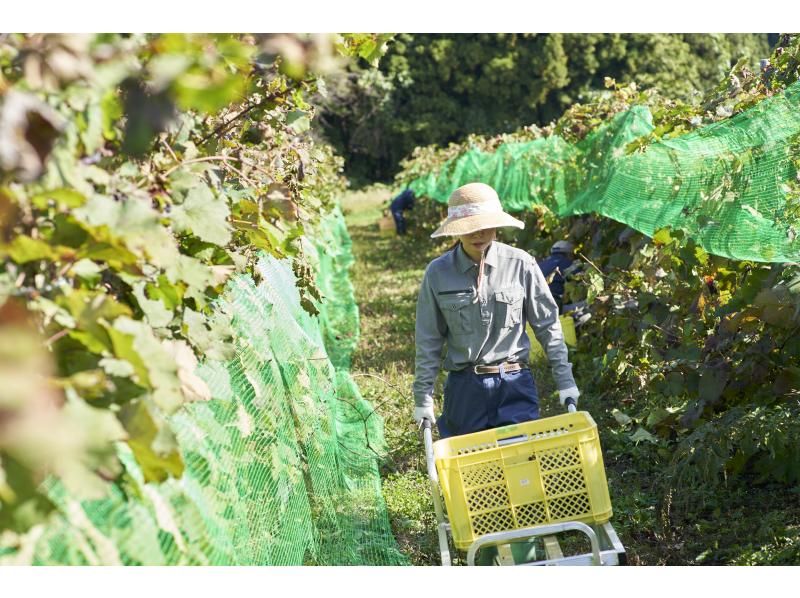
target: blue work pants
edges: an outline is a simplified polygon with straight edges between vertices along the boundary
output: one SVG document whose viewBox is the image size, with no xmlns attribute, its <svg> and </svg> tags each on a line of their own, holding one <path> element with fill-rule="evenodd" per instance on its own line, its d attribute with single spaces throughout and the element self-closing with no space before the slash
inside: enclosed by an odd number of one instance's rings
<svg viewBox="0 0 800 598">
<path fill-rule="evenodd" d="M 531 420 L 539 419 L 539 406 L 537 390 L 530 370 L 524 369 L 509 373 L 485 374 L 475 374 L 471 367 L 463 370 L 450 372 L 445 383 L 443 412 L 437 422 L 441 438 L 465 434 Z"/>
</svg>

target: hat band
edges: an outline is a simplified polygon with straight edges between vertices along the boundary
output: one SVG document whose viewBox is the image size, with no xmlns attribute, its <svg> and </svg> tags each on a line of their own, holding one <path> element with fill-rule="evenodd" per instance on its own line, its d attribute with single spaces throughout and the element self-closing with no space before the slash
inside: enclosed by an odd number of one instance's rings
<svg viewBox="0 0 800 598">
<path fill-rule="evenodd" d="M 448 219 L 459 219 L 465 217 L 482 214 L 493 213 L 502 213 L 502 207 L 499 202 L 484 202 L 482 203 L 477 203 L 448 207 Z"/>
</svg>

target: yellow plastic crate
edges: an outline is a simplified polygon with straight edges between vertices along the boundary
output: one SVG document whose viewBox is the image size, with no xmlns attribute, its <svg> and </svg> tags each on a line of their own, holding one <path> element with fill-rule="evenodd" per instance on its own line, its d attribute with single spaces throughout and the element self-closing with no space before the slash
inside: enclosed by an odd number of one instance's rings
<svg viewBox="0 0 800 598">
<path fill-rule="evenodd" d="M 603 523 L 611 517 L 612 511 L 596 424 L 588 412 L 581 411 L 436 441 L 433 446 L 435 461 L 456 547 L 465 551 L 477 537 L 485 534 L 562 521 L 581 521 L 587 523 Z"/>
</svg>

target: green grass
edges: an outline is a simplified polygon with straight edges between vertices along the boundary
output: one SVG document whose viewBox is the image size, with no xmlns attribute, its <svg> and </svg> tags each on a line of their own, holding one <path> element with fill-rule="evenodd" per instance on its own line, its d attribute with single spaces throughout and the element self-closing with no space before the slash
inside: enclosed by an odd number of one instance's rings
<svg viewBox="0 0 800 598">
<path fill-rule="evenodd" d="M 387 207 L 392 198 L 398 193 L 399 189 L 381 185 L 377 185 L 361 191 L 351 191 L 344 196 L 341 203 L 342 209 L 349 227 L 368 227 L 376 222 L 381 215 L 383 209 Z"/>
<path fill-rule="evenodd" d="M 353 243 L 353 251 L 356 261 L 351 273 L 360 313 L 360 341 L 351 369 L 363 396 L 372 403 L 385 422 L 385 434 L 389 452 L 383 466 L 383 490 L 394 532 L 401 547 L 415 565 L 438 564 L 438 549 L 432 503 L 429 494 L 421 439 L 412 418 L 413 400 L 411 391 L 414 369 L 414 328 L 417 292 L 426 264 L 437 255 L 437 245 L 414 236 L 383 235 L 378 232 L 377 221 L 381 215 L 381 209 L 391 194 L 381 189 L 350 194 L 343 200 L 342 206 Z"/>
</svg>

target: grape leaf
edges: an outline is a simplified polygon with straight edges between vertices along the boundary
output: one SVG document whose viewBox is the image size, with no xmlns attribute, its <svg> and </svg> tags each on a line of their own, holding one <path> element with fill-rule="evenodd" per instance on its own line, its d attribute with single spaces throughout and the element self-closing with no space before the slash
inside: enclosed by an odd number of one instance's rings
<svg viewBox="0 0 800 598">
<path fill-rule="evenodd" d="M 125 317 L 115 319 L 113 330 L 120 333 L 130 341 L 126 340 L 123 346 L 125 353 L 118 356 L 131 362 L 144 385 L 152 388 L 152 401 L 167 414 L 175 412 L 183 402 L 178 375 L 178 367 L 174 360 L 170 358 L 169 353 L 150 327 L 142 322 Z M 145 381 L 141 379 L 141 368 L 146 369 Z"/>
<path fill-rule="evenodd" d="M 171 214 L 171 218 L 176 230 L 180 232 L 190 232 L 202 240 L 222 246 L 229 244 L 231 237 L 231 228 L 227 221 L 231 213 L 225 201 L 216 198 L 208 186 L 202 184 L 196 186 L 189 191 L 183 203 L 174 207 Z"/>
<path fill-rule="evenodd" d="M 149 299 L 146 294 L 146 288 L 151 287 L 143 282 L 139 282 L 133 285 L 134 295 L 148 322 L 154 328 L 165 328 L 170 324 L 174 316 L 173 312 L 165 306 L 159 299 L 153 300 Z"/>
<path fill-rule="evenodd" d="M 180 453 L 177 449 L 177 442 L 162 418 L 149 408 L 145 400 L 136 400 L 123 407 L 120 413 L 120 419 L 129 437 L 127 443 L 133 452 L 147 482 L 163 482 L 171 476 L 176 478 L 182 475 L 184 468 L 183 460 Z"/>
<path fill-rule="evenodd" d="M 42 240 L 32 238 L 26 235 L 19 235 L 10 243 L 4 246 L 0 246 L 0 256 L 4 253 L 11 257 L 15 262 L 22 264 L 39 260 L 52 260 L 57 259 L 58 253 L 50 244 Z"/>
</svg>

